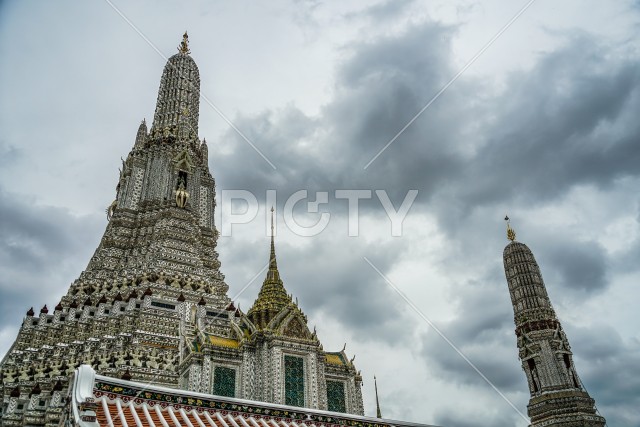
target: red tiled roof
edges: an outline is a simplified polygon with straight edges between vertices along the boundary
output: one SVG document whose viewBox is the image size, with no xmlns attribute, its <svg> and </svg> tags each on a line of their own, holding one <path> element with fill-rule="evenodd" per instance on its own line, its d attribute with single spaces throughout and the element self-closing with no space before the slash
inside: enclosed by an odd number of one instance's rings
<svg viewBox="0 0 640 427">
<path fill-rule="evenodd" d="M 431 426 L 303 408 L 294 407 L 222 397 L 139 383 L 97 375 L 90 366 L 84 365 L 76 370 L 73 386 L 70 412 L 76 424 L 83 427 L 237 427 L 429 427 Z"/>
</svg>

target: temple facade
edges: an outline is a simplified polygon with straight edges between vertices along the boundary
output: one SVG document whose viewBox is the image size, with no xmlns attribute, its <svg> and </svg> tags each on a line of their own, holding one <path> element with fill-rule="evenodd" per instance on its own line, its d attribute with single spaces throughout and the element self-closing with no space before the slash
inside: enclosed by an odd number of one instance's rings
<svg viewBox="0 0 640 427">
<path fill-rule="evenodd" d="M 515 231 L 508 225 L 507 233 L 510 243 L 505 247 L 503 255 L 505 273 L 514 312 L 515 331 L 522 368 L 526 376 L 531 397 L 528 406 L 528 414 L 531 419 L 531 427 L 601 427 L 605 425 L 605 419 L 597 414 L 594 401 L 586 391 L 577 373 L 573 360 L 573 355 L 567 338 L 552 306 L 538 265 L 532 252 L 525 244 L 516 241 Z"/>
<path fill-rule="evenodd" d="M 228 287 L 221 272 L 216 248 L 218 235 L 214 222 L 215 182 L 209 169 L 207 143 L 198 136 L 200 82 L 198 67 L 190 54 L 186 32 L 176 54 L 168 59 L 161 78 L 154 118 L 150 130 L 144 121 L 139 126 L 132 149 L 122 164 L 114 198 L 107 211 L 109 221 L 100 243 L 88 265 L 53 309 L 44 306 L 37 314 L 32 308 L 27 312 L 15 342 L 1 361 L 2 426 L 57 426 L 65 411 L 70 378 L 78 366 L 87 365 L 101 375 L 187 391 L 300 407 L 363 415 L 360 374 L 343 351 L 325 352 L 315 332 L 308 329 L 306 316 L 286 291 L 278 269 L 272 236 L 270 252 L 265 241 L 265 261 L 269 251 L 270 265 L 257 300 L 247 313 L 242 312 L 227 295 Z"/>
</svg>

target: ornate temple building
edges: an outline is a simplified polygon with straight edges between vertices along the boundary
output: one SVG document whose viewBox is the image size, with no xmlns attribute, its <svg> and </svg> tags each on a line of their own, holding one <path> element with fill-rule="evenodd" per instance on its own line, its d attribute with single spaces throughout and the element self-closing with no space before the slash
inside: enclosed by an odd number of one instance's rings
<svg viewBox="0 0 640 427">
<path fill-rule="evenodd" d="M 144 121 L 139 125 L 132 150 L 123 162 L 114 199 L 108 210 L 109 222 L 100 243 L 88 265 L 54 308 L 29 309 L 14 343 L 1 362 L 2 426 L 35 425 L 57 426 L 65 412 L 70 379 L 78 366 L 89 365 L 95 372 L 109 377 L 231 398 L 362 415 L 361 376 L 343 351 L 327 352 L 307 323 L 307 318 L 285 289 L 277 267 L 274 241 L 272 236 L 269 267 L 257 300 L 246 314 L 239 310 L 230 299 L 216 250 L 218 234 L 214 223 L 215 182 L 209 170 L 207 143 L 198 136 L 200 81 L 198 68 L 190 55 L 186 32 L 177 54 L 168 59 L 161 78 L 154 118 L 150 130 Z"/>
<path fill-rule="evenodd" d="M 586 391 L 576 371 L 569 342 L 550 302 L 540 270 L 532 252 L 525 244 L 515 241 L 515 232 L 508 223 L 507 231 L 510 242 L 505 248 L 503 256 L 505 272 L 514 312 L 515 331 L 520 358 L 528 383 L 531 397 L 528 407 L 528 414 L 531 419 L 531 427 L 551 426 L 556 427 L 601 427 L 605 425 L 605 419 L 596 413 L 595 402 Z"/>
<path fill-rule="evenodd" d="M 326 352 L 314 331 L 309 330 L 306 316 L 285 288 L 278 269 L 272 223 L 268 270 L 255 304 L 244 314 L 230 299 L 216 250 L 218 235 L 214 222 L 215 182 L 209 169 L 207 143 L 198 136 L 200 81 L 198 68 L 190 55 L 186 32 L 176 54 L 167 60 L 161 79 L 153 122 L 149 130 L 144 120 L 139 126 L 132 149 L 122 164 L 104 235 L 88 265 L 53 309 L 28 310 L 14 343 L 0 363 L 2 407 L 1 426 L 79 426 L 298 427 L 428 427 L 423 425 L 381 419 L 379 404 L 376 418 L 364 416 L 360 373 L 343 351 Z M 504 265 L 514 310 L 518 348 L 531 393 L 529 408 L 532 426 L 579 427 L 605 425 L 576 373 L 569 344 L 551 305 L 537 263 L 528 247 L 515 241 L 515 233 L 509 228 L 510 242 L 504 250 Z"/>
</svg>

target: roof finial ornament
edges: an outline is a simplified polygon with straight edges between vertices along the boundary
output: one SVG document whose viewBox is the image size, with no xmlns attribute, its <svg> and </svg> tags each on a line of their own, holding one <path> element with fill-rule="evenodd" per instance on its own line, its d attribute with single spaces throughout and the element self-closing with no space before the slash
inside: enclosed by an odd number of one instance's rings
<svg viewBox="0 0 640 427">
<path fill-rule="evenodd" d="M 178 48 L 178 52 L 185 54 L 190 54 L 190 51 L 188 45 L 189 41 L 188 40 L 188 35 L 186 30 L 183 36 L 183 39 Z"/>
<path fill-rule="evenodd" d="M 511 228 L 510 224 L 510 220 L 508 216 L 505 216 L 505 220 L 507 223 L 507 238 L 511 241 L 513 242 L 516 238 L 516 234 L 513 228 Z"/>
<path fill-rule="evenodd" d="M 382 418 L 382 416 L 379 402 L 377 384 L 377 379 L 375 375 L 374 376 L 374 382 L 376 398 L 376 417 L 378 418 Z"/>
</svg>

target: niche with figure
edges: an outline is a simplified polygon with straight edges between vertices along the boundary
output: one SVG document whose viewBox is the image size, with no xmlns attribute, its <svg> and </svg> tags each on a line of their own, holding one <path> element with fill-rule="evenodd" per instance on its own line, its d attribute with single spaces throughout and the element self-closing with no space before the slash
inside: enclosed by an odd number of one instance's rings
<svg viewBox="0 0 640 427">
<path fill-rule="evenodd" d="M 187 191 L 188 177 L 187 172 L 180 170 L 177 177 L 175 193 L 176 197 L 176 203 L 178 207 L 183 208 L 185 207 L 189 198 L 189 192 Z"/>
<path fill-rule="evenodd" d="M 540 391 L 540 385 L 539 378 L 535 362 L 533 358 L 529 358 L 527 362 L 531 377 L 533 387 L 533 391 L 536 393 Z"/>
<path fill-rule="evenodd" d="M 174 159 L 177 172 L 178 170 L 175 188 L 175 200 L 178 207 L 183 208 L 186 206 L 189 198 L 188 185 L 189 175 L 193 169 L 193 165 L 190 157 L 187 151 L 184 150 Z"/>
</svg>

